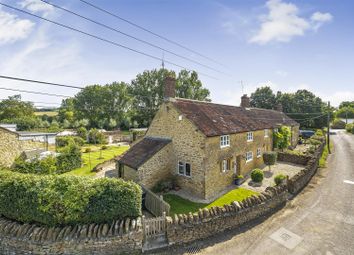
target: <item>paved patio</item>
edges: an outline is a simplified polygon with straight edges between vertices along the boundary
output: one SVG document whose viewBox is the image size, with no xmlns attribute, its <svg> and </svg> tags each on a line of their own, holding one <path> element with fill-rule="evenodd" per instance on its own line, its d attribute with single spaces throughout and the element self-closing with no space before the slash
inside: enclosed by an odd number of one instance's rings
<svg viewBox="0 0 354 255">
<path fill-rule="evenodd" d="M 281 162 L 279 161 L 273 166 L 271 166 L 271 171 L 269 171 L 269 167 L 265 165 L 262 169 L 264 173 L 264 178 L 262 182 L 263 183 L 254 183 L 251 179 L 250 175 L 245 178 L 247 178 L 245 182 L 239 187 L 241 187 L 260 192 L 264 191 L 268 186 L 275 186 L 274 177 L 278 175 L 278 174 L 282 174 L 286 176 L 292 177 L 303 169 L 305 167 L 302 165 L 298 165 L 290 163 L 285 162 Z"/>
</svg>

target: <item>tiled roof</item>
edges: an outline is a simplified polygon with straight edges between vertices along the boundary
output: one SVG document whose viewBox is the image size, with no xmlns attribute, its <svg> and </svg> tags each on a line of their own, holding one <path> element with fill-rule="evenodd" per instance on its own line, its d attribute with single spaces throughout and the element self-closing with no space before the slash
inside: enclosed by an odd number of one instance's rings
<svg viewBox="0 0 354 255">
<path fill-rule="evenodd" d="M 192 100 L 176 98 L 172 103 L 183 115 L 194 123 L 201 132 L 202 132 L 207 136 L 216 136 L 263 129 L 276 127 L 280 125 L 288 125 L 292 126 L 299 124 L 287 116 L 282 112 L 272 110 L 257 108 L 248 108 L 224 105 Z"/>
<path fill-rule="evenodd" d="M 172 141 L 169 139 L 160 138 L 154 137 L 144 137 L 144 138 L 127 151 L 118 161 L 123 164 L 128 166 L 134 169 L 137 169 L 165 146 Z"/>
</svg>

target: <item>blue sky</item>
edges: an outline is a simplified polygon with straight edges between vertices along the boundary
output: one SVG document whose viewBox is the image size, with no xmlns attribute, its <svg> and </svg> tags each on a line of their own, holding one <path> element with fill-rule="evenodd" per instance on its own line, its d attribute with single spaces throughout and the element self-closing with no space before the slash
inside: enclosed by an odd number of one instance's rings
<svg viewBox="0 0 354 255">
<path fill-rule="evenodd" d="M 213 79 L 202 75 L 200 77 L 205 87 L 209 88 L 213 102 L 238 105 L 242 92 L 240 81 L 244 84 L 243 92 L 249 94 L 261 85 L 269 85 L 275 90 L 290 92 L 306 88 L 337 106 L 342 100 L 354 100 L 354 34 L 353 1 L 314 0 L 310 1 L 281 0 L 259 1 L 252 0 L 236 1 L 192 0 L 139 0 L 112 1 L 106 0 L 87 0 L 93 3 L 199 52 L 223 64 L 217 64 L 167 42 L 96 10 L 76 0 L 49 0 L 51 2 L 111 26 L 189 58 L 198 61 L 229 74 L 221 74 L 164 52 L 165 59 L 217 78 Z M 160 67 L 160 62 L 79 34 L 0 6 L 0 74 L 81 86 L 97 83 L 102 84 L 118 81 L 130 81 L 141 71 Z M 0 0 L 2 2 L 103 37 L 158 57 L 163 55 L 162 51 L 140 43 L 51 7 L 37 0 Z M 73 95 L 77 90 L 14 82 L 0 79 L 0 87 L 27 89 L 58 94 Z M 61 98 L 35 95 L 23 94 L 24 100 L 52 103 L 59 103 Z M 0 91 L 0 99 L 15 93 Z M 168 69 L 180 70 L 166 63 Z"/>
</svg>

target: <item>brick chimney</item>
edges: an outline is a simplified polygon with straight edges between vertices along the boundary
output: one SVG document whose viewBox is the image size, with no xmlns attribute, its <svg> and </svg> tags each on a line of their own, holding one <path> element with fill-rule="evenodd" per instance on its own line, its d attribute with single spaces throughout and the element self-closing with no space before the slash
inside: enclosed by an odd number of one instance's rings
<svg viewBox="0 0 354 255">
<path fill-rule="evenodd" d="M 250 107 L 250 98 L 246 95 L 248 94 L 244 94 L 241 98 L 241 105 L 239 106 L 244 107 Z"/>
<path fill-rule="evenodd" d="M 164 84 L 164 100 L 168 100 L 172 98 L 175 98 L 176 94 L 176 82 L 175 78 L 167 76 L 165 79 Z"/>
<path fill-rule="evenodd" d="M 281 103 L 279 103 L 275 106 L 275 110 L 281 112 L 283 112 L 283 108 Z"/>
</svg>

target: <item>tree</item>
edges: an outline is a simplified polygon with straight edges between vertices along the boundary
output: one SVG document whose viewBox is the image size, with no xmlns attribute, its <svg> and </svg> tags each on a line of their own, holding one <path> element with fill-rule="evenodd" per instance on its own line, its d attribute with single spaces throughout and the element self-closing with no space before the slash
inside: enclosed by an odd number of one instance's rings
<svg viewBox="0 0 354 255">
<path fill-rule="evenodd" d="M 257 88 L 255 92 L 251 94 L 250 101 L 250 105 L 253 107 L 268 109 L 274 109 L 276 102 L 276 97 L 273 92 L 271 88 L 267 86 L 259 88 Z"/>
<path fill-rule="evenodd" d="M 340 109 L 345 107 L 354 108 L 354 101 L 344 101 L 340 103 L 339 108 Z"/>
<path fill-rule="evenodd" d="M 354 118 L 354 107 L 346 106 L 342 107 L 339 107 L 339 110 L 336 111 L 336 117 L 339 118 Z"/>
<path fill-rule="evenodd" d="M 130 122 L 133 123 L 137 122 L 139 126 L 148 126 L 151 122 L 156 112 L 163 101 L 163 96 L 164 84 L 166 76 L 176 77 L 176 74 L 172 71 L 164 69 L 155 69 L 150 71 L 146 71 L 141 74 L 138 74 L 134 80 L 133 80 L 129 89 L 130 94 L 133 96 L 132 107 Z M 210 101 L 209 97 L 210 93 L 206 88 L 203 88 L 196 72 L 190 72 L 183 69 L 178 75 L 176 81 L 176 97 Z"/>
<path fill-rule="evenodd" d="M 275 152 L 269 151 L 271 152 L 264 152 L 263 155 L 263 160 L 265 164 L 269 167 L 269 172 L 271 169 L 271 165 L 275 165 L 277 157 L 277 153 Z"/>
<path fill-rule="evenodd" d="M 9 120 L 14 119 L 18 119 L 24 117 L 31 118 L 35 118 L 34 111 L 35 113 L 35 109 L 32 103 L 26 102 L 21 101 L 21 96 L 19 95 L 13 95 L 15 96 L 10 96 L 6 99 L 0 102 L 0 120 L 6 119 Z"/>
<path fill-rule="evenodd" d="M 74 115 L 77 119 L 86 118 L 89 122 L 89 127 L 109 128 L 109 122 L 112 118 L 117 124 L 122 122 L 129 109 L 131 97 L 128 93 L 128 85 L 123 82 L 119 83 L 115 82 L 114 83 L 105 85 L 104 86 L 96 85 L 87 86 L 74 96 Z"/>
<path fill-rule="evenodd" d="M 210 101 L 209 97 L 211 92 L 207 89 L 202 87 L 202 82 L 198 79 L 198 74 L 194 71 L 181 70 L 179 74 L 178 75 L 176 82 L 176 93 L 177 97 L 183 98 L 187 98 L 196 100 L 205 101 Z"/>
</svg>

